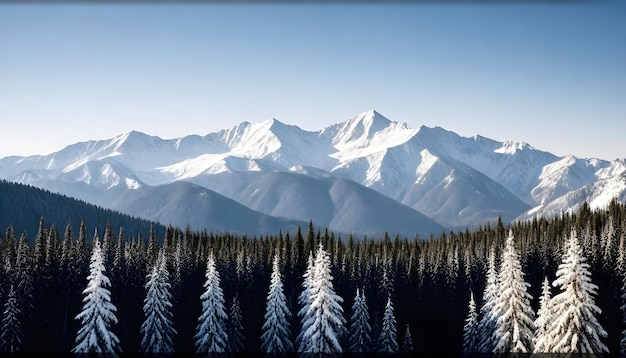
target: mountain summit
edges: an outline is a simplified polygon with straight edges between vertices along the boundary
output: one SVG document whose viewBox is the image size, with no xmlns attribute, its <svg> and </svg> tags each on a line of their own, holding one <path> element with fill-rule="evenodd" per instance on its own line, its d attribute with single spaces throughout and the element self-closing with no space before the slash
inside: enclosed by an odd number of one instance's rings
<svg viewBox="0 0 626 358">
<path fill-rule="evenodd" d="M 440 127 L 411 128 L 405 123 L 392 121 L 372 109 L 316 132 L 306 131 L 273 118 L 257 123 L 243 122 L 233 127 L 203 136 L 191 135 L 176 139 L 164 139 L 134 131 L 105 140 L 76 143 L 50 155 L 25 157 L 8 157 L 0 159 L 0 178 L 32 185 L 82 199 L 95 204 L 156 220 L 176 219 L 178 225 L 185 226 L 185 217 L 173 211 L 188 212 L 190 205 L 207 210 L 194 216 L 194 224 L 237 231 L 237 220 L 231 221 L 228 227 L 212 224 L 210 220 L 225 221 L 218 215 L 217 202 L 228 203 L 229 207 L 245 206 L 251 211 L 239 210 L 246 225 L 239 229 L 252 233 L 258 220 L 286 225 L 313 220 L 317 225 L 345 233 L 378 235 L 384 232 L 398 232 L 406 236 L 437 234 L 446 229 L 462 228 L 496 221 L 499 217 L 506 221 L 576 209 L 585 200 L 597 207 L 606 205 L 613 196 L 622 201 L 626 196 L 626 166 L 623 160 L 610 161 L 557 156 L 520 141 L 501 142 L 478 135 L 467 139 Z M 155 198 L 159 193 L 176 201 L 176 205 L 162 205 Z M 182 181 L 194 184 L 194 188 L 169 185 Z M 162 211 L 150 206 L 161 205 Z M 215 202 L 210 206 L 201 200 Z M 257 226 L 266 231 L 270 226 Z"/>
</svg>

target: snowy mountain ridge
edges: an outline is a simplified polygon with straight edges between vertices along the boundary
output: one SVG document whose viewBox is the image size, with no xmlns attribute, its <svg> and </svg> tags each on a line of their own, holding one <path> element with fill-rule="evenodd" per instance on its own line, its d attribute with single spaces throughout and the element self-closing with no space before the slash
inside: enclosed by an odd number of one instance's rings
<svg viewBox="0 0 626 358">
<path fill-rule="evenodd" d="M 293 210 L 299 200 L 317 200 L 312 197 L 291 191 L 276 191 L 267 186 L 295 185 L 302 191 L 324 195 L 346 185 L 327 180 L 347 180 L 369 189 L 353 191 L 360 197 L 351 204 L 366 207 L 381 199 L 368 190 L 373 190 L 395 201 L 394 210 L 412 209 L 412 215 L 423 215 L 448 228 L 472 226 L 495 220 L 500 216 L 506 221 L 570 210 L 587 201 L 593 206 L 602 207 L 613 197 L 624 200 L 626 165 L 624 159 L 611 161 L 577 158 L 571 155 L 559 157 L 521 141 L 501 142 L 478 135 L 467 138 L 442 128 L 422 126 L 416 130 L 401 122 L 393 122 L 373 109 L 359 114 L 350 119 L 315 132 L 303 130 L 273 118 L 257 123 L 243 122 L 230 128 L 202 136 L 196 134 L 174 139 L 164 139 L 135 131 L 128 132 L 107 140 L 95 140 L 73 144 L 55 153 L 43 156 L 0 158 L 0 178 L 41 187 L 110 207 L 127 192 L 182 181 L 192 182 L 267 215 L 282 215 L 289 219 L 307 221 L 320 215 L 313 210 L 330 210 L 326 224 L 332 224 L 334 215 L 358 208 L 345 206 L 347 198 L 341 195 L 330 195 L 333 199 L 320 206 L 311 205 L 309 210 Z M 391 219 L 382 212 L 378 220 L 382 230 L 395 231 L 392 227 L 383 228 Z M 342 230 L 360 231 L 350 225 L 350 215 L 341 218 Z M 255 193 L 266 193 L 274 198 L 255 198 Z M 267 173 L 284 173 L 270 178 Z M 278 203 L 291 210 L 282 210 Z M 367 232 L 375 232 L 375 225 Z"/>
</svg>

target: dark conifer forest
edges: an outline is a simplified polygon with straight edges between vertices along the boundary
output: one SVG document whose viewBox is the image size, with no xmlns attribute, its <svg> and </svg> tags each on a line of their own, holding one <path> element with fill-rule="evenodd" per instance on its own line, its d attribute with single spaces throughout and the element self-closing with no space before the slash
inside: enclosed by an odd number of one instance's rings
<svg viewBox="0 0 626 358">
<path fill-rule="evenodd" d="M 344 323 L 336 338 L 344 352 L 355 346 L 351 327 L 356 298 L 364 296 L 369 327 L 367 351 L 418 352 L 461 352 L 468 349 L 463 337 L 467 327 L 471 292 L 479 315 L 482 308 L 491 252 L 499 271 L 509 242 L 519 259 L 532 311 L 539 312 L 544 278 L 552 284 L 568 247 L 567 243 L 574 232 L 588 266 L 591 279 L 596 286 L 595 305 L 602 311 L 594 316 L 607 334 L 600 339 L 610 352 L 619 352 L 624 322 L 622 310 L 624 279 L 626 275 L 626 206 L 614 200 L 604 209 L 592 211 L 586 203 L 576 212 L 550 218 L 537 218 L 527 222 L 485 224 L 473 230 L 450 231 L 427 237 L 401 237 L 392 233 L 369 238 L 342 236 L 310 225 L 293 232 L 279 232 L 269 236 L 260 236 L 210 232 L 210 225 L 202 231 L 162 226 L 104 210 L 91 210 L 57 199 L 32 197 L 21 185 L 2 189 L 1 209 L 4 232 L 0 239 L 0 303 L 4 312 L 0 335 L 0 347 L 4 351 L 21 351 L 34 353 L 71 352 L 77 345 L 77 335 L 83 323 L 75 317 L 84 310 L 84 298 L 96 246 L 102 254 L 103 272 L 109 280 L 110 301 L 115 308 L 116 321 L 109 328 L 119 339 L 119 352 L 142 352 L 142 326 L 146 320 L 145 305 L 149 287 L 169 289 L 170 316 L 173 352 L 196 352 L 199 343 L 196 334 L 205 307 L 201 298 L 208 286 L 211 264 L 220 277 L 212 283 L 219 287 L 226 317 L 223 328 L 230 339 L 225 351 L 262 352 L 265 316 L 270 286 L 282 290 L 287 309 L 288 339 L 297 351 L 301 331 L 306 312 L 301 315 L 303 289 L 311 260 L 316 259 L 316 267 L 328 267 L 332 276 L 331 287 L 339 298 Z M 11 210 L 20 200 L 29 202 L 35 215 Z M 165 283 L 157 284 L 157 272 L 165 272 Z M 560 292 L 557 286 L 551 285 L 552 297 Z M 281 274 L 272 274 L 275 266 Z"/>
</svg>

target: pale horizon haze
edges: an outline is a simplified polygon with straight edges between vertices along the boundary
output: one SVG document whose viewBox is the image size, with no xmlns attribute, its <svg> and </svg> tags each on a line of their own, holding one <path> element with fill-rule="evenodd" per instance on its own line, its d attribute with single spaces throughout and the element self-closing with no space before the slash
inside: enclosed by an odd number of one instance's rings
<svg viewBox="0 0 626 358">
<path fill-rule="evenodd" d="M 90 4 L 80 3 L 32 4 L 0 3 L 0 156 L 49 154 L 77 142 L 106 139 L 134 130 L 168 139 L 193 134 L 204 135 L 245 122 L 262 122 L 270 117 L 314 132 L 373 108 L 392 121 L 405 122 L 413 128 L 438 126 L 467 137 L 479 134 L 499 141 L 518 140 L 554 154 L 611 160 L 626 157 L 626 2 L 526 2 L 443 4 L 424 2 L 383 4 L 378 2 L 327 4 L 246 3 L 225 5 L 209 2 L 174 3 Z"/>
</svg>

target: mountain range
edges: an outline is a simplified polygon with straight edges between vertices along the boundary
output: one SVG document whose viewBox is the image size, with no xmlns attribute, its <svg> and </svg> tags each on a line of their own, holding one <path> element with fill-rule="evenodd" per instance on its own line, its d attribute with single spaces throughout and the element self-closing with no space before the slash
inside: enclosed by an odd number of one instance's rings
<svg viewBox="0 0 626 358">
<path fill-rule="evenodd" d="M 108 139 L 76 143 L 52 154 L 23 157 L 11 156 L 0 159 L 0 178 L 43 188 L 128 214 L 182 227 L 261 234 L 293 229 L 313 221 L 315 225 L 341 233 L 360 235 L 380 235 L 385 232 L 424 237 L 450 229 L 473 227 L 501 219 L 505 222 L 559 214 L 577 209 L 586 200 L 592 208 L 604 207 L 613 197 L 626 202 L 626 158 L 610 161 L 594 158 L 560 157 L 518 141 L 501 142 L 480 136 L 464 137 L 439 127 L 410 128 L 406 123 L 392 121 L 371 109 L 345 121 L 317 131 L 307 131 L 272 118 L 260 123 L 243 122 L 236 126 L 203 136 L 191 135 L 175 139 L 164 139 L 134 131 Z"/>
</svg>

